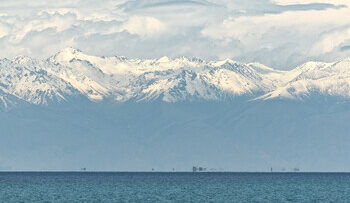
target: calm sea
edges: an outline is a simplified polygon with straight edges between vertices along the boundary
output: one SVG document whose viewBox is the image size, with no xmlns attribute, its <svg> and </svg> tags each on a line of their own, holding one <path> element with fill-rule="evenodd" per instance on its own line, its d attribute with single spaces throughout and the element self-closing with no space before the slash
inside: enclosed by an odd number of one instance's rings
<svg viewBox="0 0 350 203">
<path fill-rule="evenodd" d="M 123 202 L 350 202 L 350 173 L 119 173 L 85 172 L 81 173 L 69 172 L 58 173 L 54 172 L 16 172 L 12 173 L 2 172 L 0 176 L 0 202 Z"/>
</svg>

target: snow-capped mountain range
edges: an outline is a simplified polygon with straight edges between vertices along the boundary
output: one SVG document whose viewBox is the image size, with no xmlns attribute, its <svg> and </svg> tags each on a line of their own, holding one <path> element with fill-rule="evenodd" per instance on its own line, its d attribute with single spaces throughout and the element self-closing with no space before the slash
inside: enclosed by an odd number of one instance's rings
<svg viewBox="0 0 350 203">
<path fill-rule="evenodd" d="M 22 56 L 11 59 L 0 59 L 0 103 L 6 108 L 22 102 L 39 105 L 47 105 L 53 102 L 64 102 L 75 96 L 83 96 L 96 102 L 106 99 L 118 102 L 131 101 L 145 101 L 160 100 L 166 102 L 174 102 L 199 100 L 229 100 L 241 96 L 246 96 L 251 100 L 266 100 L 276 98 L 301 99 L 315 93 L 321 95 L 338 96 L 350 99 L 350 58 L 333 63 L 309 62 L 289 71 L 282 71 L 273 69 L 258 63 L 240 63 L 229 59 L 221 61 L 205 61 L 200 59 L 183 57 L 172 59 L 165 57 L 151 60 L 131 59 L 124 57 L 103 57 L 91 56 L 73 48 L 67 48 L 45 60 L 40 60 Z"/>
<path fill-rule="evenodd" d="M 276 70 L 257 63 L 244 64 L 230 60 L 216 61 L 206 61 L 194 58 L 179 58 L 171 59 L 166 57 L 152 60 L 128 59 L 124 57 L 101 57 L 91 56 L 72 48 L 68 48 L 47 59 L 41 60 L 24 57 L 0 60 L 0 170 L 74 170 L 85 166 L 92 170 L 113 171 L 148 170 L 152 168 L 167 170 L 174 167 L 181 170 L 187 170 L 197 163 L 210 167 L 220 167 L 235 171 L 261 171 L 284 167 L 290 168 L 299 167 L 308 171 L 349 171 L 350 135 L 350 58 L 333 63 L 309 62 L 289 71 Z"/>
</svg>

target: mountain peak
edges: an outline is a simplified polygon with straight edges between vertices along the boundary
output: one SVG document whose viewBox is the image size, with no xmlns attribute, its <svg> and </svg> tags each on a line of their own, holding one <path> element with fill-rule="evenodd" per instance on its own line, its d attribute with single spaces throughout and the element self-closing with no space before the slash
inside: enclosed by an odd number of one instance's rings
<svg viewBox="0 0 350 203">
<path fill-rule="evenodd" d="M 20 64 L 28 63 L 28 62 L 33 60 L 32 58 L 27 56 L 21 55 L 19 56 L 17 56 L 12 59 L 14 61 Z"/>
<path fill-rule="evenodd" d="M 164 56 L 160 58 L 159 57 L 158 62 L 162 63 L 166 63 L 170 61 L 170 59 L 166 56 Z"/>
<path fill-rule="evenodd" d="M 72 47 L 68 47 L 66 48 L 65 48 L 56 54 L 55 53 L 54 58 L 58 61 L 69 61 L 77 57 L 77 55 L 82 54 L 82 53 L 83 52 L 78 49 L 76 49 Z"/>
<path fill-rule="evenodd" d="M 276 98 L 300 98 L 306 95 L 318 94 L 323 95 L 342 96 L 350 99 L 350 62 L 349 58 L 335 63 L 309 62 L 289 71 L 281 71 L 256 63 L 242 63 L 229 59 L 218 61 L 205 61 L 200 59 L 183 57 L 175 58 L 161 57 L 163 58 L 146 60 L 140 59 L 130 59 L 123 57 L 104 57 L 88 55 L 77 49 L 69 47 L 62 50 L 47 60 L 43 61 L 26 57 L 17 57 L 7 61 L 1 61 L 4 68 L 0 69 L 0 88 L 12 95 L 28 102 L 38 104 L 48 101 L 61 100 L 74 95 L 81 95 L 95 101 L 106 99 L 111 99 L 119 102 L 131 100 L 136 101 L 161 99 L 166 102 L 190 101 L 198 99 L 209 100 L 224 100 L 244 95 L 253 98 L 271 99 Z"/>
<path fill-rule="evenodd" d="M 67 47 L 63 49 L 59 52 L 63 53 L 72 54 L 81 53 L 82 51 L 78 49 L 71 47 Z"/>
</svg>

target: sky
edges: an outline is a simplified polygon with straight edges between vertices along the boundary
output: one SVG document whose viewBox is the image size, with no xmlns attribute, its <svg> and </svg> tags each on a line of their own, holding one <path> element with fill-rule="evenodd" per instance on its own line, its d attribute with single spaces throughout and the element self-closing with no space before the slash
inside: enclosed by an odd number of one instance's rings
<svg viewBox="0 0 350 203">
<path fill-rule="evenodd" d="M 336 61 L 350 56 L 350 0 L 335 0 L 331 1 L 317 0 L 103 0 L 30 0 L 0 0 L 0 58 L 10 58 L 21 55 L 44 59 L 67 47 L 74 47 L 92 55 L 105 56 L 121 55 L 133 58 L 159 58 L 163 56 L 176 57 L 182 56 L 202 58 L 208 60 L 219 60 L 228 58 L 243 62 L 259 62 L 277 69 L 290 69 L 307 61 Z"/>
</svg>

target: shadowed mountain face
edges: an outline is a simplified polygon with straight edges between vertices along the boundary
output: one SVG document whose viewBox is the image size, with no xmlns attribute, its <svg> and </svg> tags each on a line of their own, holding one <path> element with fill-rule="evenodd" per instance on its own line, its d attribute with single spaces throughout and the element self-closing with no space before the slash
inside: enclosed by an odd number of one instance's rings
<svg viewBox="0 0 350 203">
<path fill-rule="evenodd" d="M 278 71 L 259 64 L 243 64 L 228 60 L 216 62 L 207 62 L 197 59 L 180 58 L 176 59 L 163 58 L 155 60 L 139 60 L 120 57 L 95 57 L 86 55 L 74 49 L 67 49 L 44 61 L 21 57 L 10 60 L 4 58 L 0 63 L 0 137 L 0 169 L 25 170 L 77 170 L 85 166 L 89 170 L 170 170 L 174 168 L 178 170 L 190 170 L 193 165 L 199 165 L 211 168 L 241 171 L 266 171 L 273 167 L 276 171 L 284 168 L 288 170 L 296 167 L 309 171 L 349 171 L 350 138 L 348 134 L 349 130 L 350 108 L 348 75 L 350 68 L 349 61 L 345 60 L 335 63 L 308 63 L 289 71 Z"/>
</svg>

